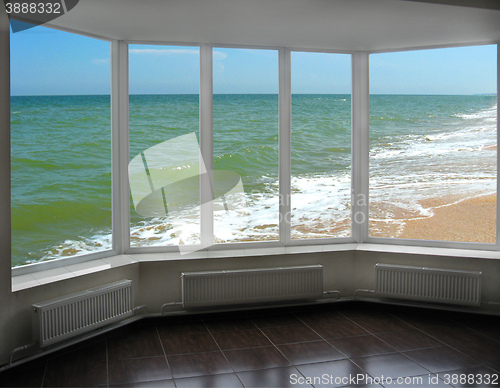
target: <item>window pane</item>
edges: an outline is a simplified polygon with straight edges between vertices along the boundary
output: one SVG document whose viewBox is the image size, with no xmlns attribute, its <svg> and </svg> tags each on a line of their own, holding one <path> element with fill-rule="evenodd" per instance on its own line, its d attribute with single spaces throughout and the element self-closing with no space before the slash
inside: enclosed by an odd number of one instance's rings
<svg viewBox="0 0 500 388">
<path fill-rule="evenodd" d="M 216 48 L 213 53 L 214 101 L 214 143 L 214 239 L 215 243 L 275 240 L 279 238 L 278 226 L 279 222 L 278 151 L 278 92 L 279 88 L 278 67 L 278 52 L 269 50 L 222 49 Z"/>
<path fill-rule="evenodd" d="M 200 178 L 199 123 L 199 47 L 182 47 L 131 45 L 129 49 L 130 86 L 129 109 L 129 128 L 130 156 L 129 173 L 131 193 L 131 247 L 171 245 L 196 244 L 200 242 L 200 193 L 199 182 Z"/>
<path fill-rule="evenodd" d="M 292 52 L 292 170 L 291 215 L 292 239 L 306 239 L 350 236 L 351 230 L 351 212 L 350 208 L 351 186 L 351 105 L 350 86 L 351 80 L 350 55 L 337 54 Z"/>
<path fill-rule="evenodd" d="M 12 266 L 111 249 L 111 174 L 110 135 L 110 47 L 109 43 L 53 30 L 43 27 L 36 27 L 25 31 L 11 34 L 11 94 L 12 260 Z"/>
<path fill-rule="evenodd" d="M 372 55 L 370 61 L 370 138 L 370 236 L 447 241 L 483 242 L 492 243 L 496 242 L 496 157 L 497 104 L 496 89 L 496 46 L 484 46 Z"/>
</svg>

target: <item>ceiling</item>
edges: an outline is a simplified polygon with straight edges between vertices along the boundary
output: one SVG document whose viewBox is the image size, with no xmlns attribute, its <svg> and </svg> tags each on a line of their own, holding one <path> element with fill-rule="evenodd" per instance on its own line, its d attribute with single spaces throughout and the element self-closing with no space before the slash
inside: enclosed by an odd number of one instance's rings
<svg viewBox="0 0 500 388">
<path fill-rule="evenodd" d="M 465 6 L 454 6 L 434 3 L 450 3 L 450 0 L 142 0 L 80 0 L 77 6 L 65 15 L 54 20 L 52 26 L 109 39 L 150 42 L 191 43 L 206 43 L 226 45 L 244 45 L 306 49 L 323 49 L 345 51 L 385 51 L 426 47 L 441 45 L 486 43 L 500 41 L 500 10 L 493 9 L 498 0 L 453 0 Z M 491 9 L 471 7 L 472 3 L 485 7 L 492 3 Z"/>
</svg>

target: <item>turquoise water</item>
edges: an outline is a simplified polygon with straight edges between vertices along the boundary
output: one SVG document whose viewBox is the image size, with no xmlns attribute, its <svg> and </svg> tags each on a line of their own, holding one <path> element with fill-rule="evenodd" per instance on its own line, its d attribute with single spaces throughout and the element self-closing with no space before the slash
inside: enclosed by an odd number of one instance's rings
<svg viewBox="0 0 500 388">
<path fill-rule="evenodd" d="M 79 251 L 83 253 L 101 249 L 111 229 L 111 195 L 110 190 L 111 174 L 110 151 L 110 96 L 49 96 L 43 97 L 12 97 L 11 101 L 12 225 L 12 264 L 16 265 L 24 262 L 70 255 Z"/>
<path fill-rule="evenodd" d="M 45 96 L 41 97 L 12 97 L 12 265 L 108 249 L 111 243 L 110 96 Z M 370 193 L 373 202 L 398 202 L 403 206 L 417 206 L 415 192 L 423 198 L 460 191 L 465 197 L 495 192 L 496 178 L 496 151 L 484 151 L 496 143 L 496 96 L 375 96 L 370 99 Z M 292 99 L 292 222 L 294 238 L 349 236 L 351 142 L 350 95 L 294 95 Z M 214 169 L 236 172 L 241 178 L 245 208 L 229 217 L 227 210 L 216 214 L 216 229 L 221 241 L 275 240 L 278 235 L 278 95 L 214 95 Z M 164 141 L 192 133 L 199 139 L 199 103 L 197 95 L 132 95 L 130 99 L 130 158 Z M 196 242 L 199 232 L 196 209 L 175 219 L 139 216 L 131 205 L 131 228 L 136 237 L 132 245 L 163 245 Z M 389 217 L 378 212 L 373 217 Z M 193 227 L 184 234 L 187 223 Z M 331 228 L 332 223 L 343 227 Z"/>
</svg>

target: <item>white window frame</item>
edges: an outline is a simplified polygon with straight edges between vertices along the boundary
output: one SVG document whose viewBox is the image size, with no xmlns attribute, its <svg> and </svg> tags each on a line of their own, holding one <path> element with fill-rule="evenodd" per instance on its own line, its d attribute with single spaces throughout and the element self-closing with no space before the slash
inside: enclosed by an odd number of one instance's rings
<svg viewBox="0 0 500 388">
<path fill-rule="evenodd" d="M 90 35 L 86 36 L 111 42 L 111 148 L 112 170 L 112 231 L 113 241 L 112 250 L 27 265 L 12 269 L 13 275 L 20 275 L 106 257 L 128 254 L 178 252 L 178 246 L 130 247 L 130 201 L 128 171 L 129 156 L 128 113 L 129 89 L 128 85 L 129 69 L 129 44 L 200 47 L 200 149 L 207 171 L 213 170 L 213 49 L 217 47 L 278 50 L 279 63 L 279 196 L 287 200 L 280 201 L 279 241 L 217 244 L 213 245 L 213 221 L 212 196 L 208 179 L 201 179 L 201 198 L 203 205 L 201 211 L 201 245 L 205 251 L 243 250 L 249 248 L 264 248 L 268 249 L 289 247 L 312 246 L 308 251 L 324 251 L 324 247 L 333 244 L 344 244 L 355 249 L 356 244 L 374 244 L 390 246 L 409 246 L 435 248 L 449 248 L 461 250 L 500 251 L 498 232 L 500 228 L 500 210 L 498 205 L 500 158 L 500 152 L 497 153 L 497 242 L 493 244 L 452 242 L 370 237 L 368 228 L 369 222 L 369 56 L 378 52 L 361 52 L 334 50 L 313 50 L 307 49 L 252 46 L 222 46 L 192 43 L 125 41 L 110 40 Z M 291 240 L 290 218 L 285 216 L 290 213 L 291 174 L 291 51 L 351 54 L 351 144 L 352 148 L 351 161 L 351 236 L 342 238 L 307 239 Z M 497 45 L 497 97 L 500 89 L 500 51 L 498 42 L 486 42 L 481 44 Z M 427 47 L 423 49 L 473 46 L 470 44 Z M 498 133 L 500 112 L 497 108 L 497 145 L 500 138 Z M 400 49 L 382 52 L 416 51 L 416 49 Z"/>
<path fill-rule="evenodd" d="M 397 238 L 377 237 L 371 237 L 367 234 L 363 242 L 368 243 L 398 246 L 404 246 L 425 247 L 472 250 L 487 251 L 500 251 L 500 240 L 499 236 L 500 224 L 499 194 L 500 184 L 500 151 L 497 149 L 497 172 L 496 176 L 497 182 L 496 198 L 497 196 L 496 207 L 496 243 L 490 243 L 458 242 L 431 240 L 424 240 Z M 500 86 L 500 42 L 485 42 L 480 44 L 471 44 L 451 45 L 427 47 L 418 49 L 407 49 L 391 50 L 373 51 L 368 54 L 376 54 L 409 51 L 424 51 L 434 49 L 441 49 L 459 47 L 468 47 L 490 45 L 496 45 L 497 51 L 497 85 L 496 89 L 497 93 L 497 145 L 500 144 L 500 136 L 499 132 L 500 126 L 500 109 L 498 105 Z M 363 173 L 369 176 L 369 159 L 361 167 L 366 171 Z M 369 138 L 363 137 L 363 142 L 368 142 L 366 152 L 369 152 Z M 365 226 L 368 233 L 368 224 Z M 367 221 L 369 221 L 369 216 L 367 213 Z M 369 90 L 369 79 L 367 87 Z M 369 111 L 367 116 L 369 122 Z M 369 192 L 367 197 L 369 199 Z"/>
</svg>

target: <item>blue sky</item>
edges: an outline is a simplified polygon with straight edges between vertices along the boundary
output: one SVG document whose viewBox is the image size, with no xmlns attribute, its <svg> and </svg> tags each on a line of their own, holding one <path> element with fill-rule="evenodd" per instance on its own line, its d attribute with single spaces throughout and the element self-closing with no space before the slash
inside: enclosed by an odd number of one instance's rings
<svg viewBox="0 0 500 388">
<path fill-rule="evenodd" d="M 110 43 L 41 27 L 36 27 L 11 35 L 11 95 L 110 94 Z M 480 46 L 370 55 L 370 92 L 376 94 L 463 94 L 496 93 L 496 46 Z M 130 94 L 199 93 L 199 51 L 197 47 L 185 47 L 130 45 Z M 261 50 L 214 48 L 213 58 L 214 93 L 278 93 L 278 53 L 274 50 Z M 350 56 L 345 54 L 329 54 L 292 52 L 292 93 L 350 93 Z"/>
</svg>

